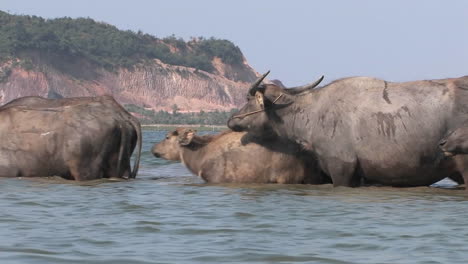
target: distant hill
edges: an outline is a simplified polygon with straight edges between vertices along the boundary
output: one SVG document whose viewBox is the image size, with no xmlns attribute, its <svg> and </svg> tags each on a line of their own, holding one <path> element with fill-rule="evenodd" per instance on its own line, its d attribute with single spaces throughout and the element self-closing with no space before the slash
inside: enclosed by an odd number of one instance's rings
<svg viewBox="0 0 468 264">
<path fill-rule="evenodd" d="M 114 26 L 87 18 L 74 19 L 70 18 L 45 19 L 34 16 L 13 15 L 0 11 L 0 105 L 20 96 L 33 95 L 57 97 L 87 96 L 105 94 L 112 94 L 122 103 L 135 105 L 153 109 L 170 111 L 176 104 L 180 111 L 196 111 L 227 110 L 242 105 L 248 84 L 257 78 L 257 73 L 249 66 L 240 49 L 230 41 L 212 38 L 195 38 L 188 41 L 173 36 L 160 39 L 145 33 L 120 30 Z"/>
</svg>

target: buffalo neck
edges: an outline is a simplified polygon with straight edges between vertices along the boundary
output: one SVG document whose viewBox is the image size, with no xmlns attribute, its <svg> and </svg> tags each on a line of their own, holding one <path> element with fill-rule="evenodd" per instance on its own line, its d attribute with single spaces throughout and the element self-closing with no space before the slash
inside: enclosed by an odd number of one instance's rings
<svg viewBox="0 0 468 264">
<path fill-rule="evenodd" d="M 207 148 L 209 141 L 205 138 L 197 136 L 194 136 L 193 140 L 189 145 L 185 146 L 181 146 L 181 151 L 180 155 L 182 163 L 193 173 L 198 175 L 198 174 L 201 169 L 203 156 L 206 154 Z"/>
<path fill-rule="evenodd" d="M 326 129 L 327 128 L 320 125 L 320 114 L 323 110 L 319 103 L 321 94 L 319 89 L 308 92 L 307 94 L 291 95 L 293 102 L 291 105 L 283 109 L 277 111 L 281 119 L 281 124 L 278 124 L 277 134 L 281 137 L 298 143 L 307 149 L 311 148 L 315 135 L 323 135 Z"/>
</svg>

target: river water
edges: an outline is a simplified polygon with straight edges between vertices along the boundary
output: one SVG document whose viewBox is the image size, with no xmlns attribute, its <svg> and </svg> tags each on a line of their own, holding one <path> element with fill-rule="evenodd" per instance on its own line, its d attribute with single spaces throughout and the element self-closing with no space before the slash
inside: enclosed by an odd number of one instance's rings
<svg viewBox="0 0 468 264">
<path fill-rule="evenodd" d="M 181 164 L 154 158 L 149 151 L 153 143 L 163 139 L 165 131 L 144 131 L 144 149 L 140 173 L 135 181 L 98 181 L 79 183 L 58 179 L 0 179 L 0 263 L 110 263 L 334 263 L 468 263 L 468 196 L 464 191 L 450 188 L 450 181 L 440 182 L 439 187 L 401 188 L 374 187 L 352 188 L 334 188 L 330 185 L 315 186 L 301 185 L 208 185 L 189 173 Z"/>
</svg>

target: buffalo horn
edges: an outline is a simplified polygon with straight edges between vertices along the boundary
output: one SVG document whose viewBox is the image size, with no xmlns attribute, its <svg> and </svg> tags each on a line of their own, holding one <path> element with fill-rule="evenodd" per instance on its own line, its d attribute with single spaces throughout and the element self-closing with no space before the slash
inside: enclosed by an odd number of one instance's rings
<svg viewBox="0 0 468 264">
<path fill-rule="evenodd" d="M 249 89 L 249 93 L 252 94 L 254 94 L 255 90 L 260 84 L 264 79 L 270 72 L 270 70 L 269 70 L 261 76 L 253 83 Z"/>
<path fill-rule="evenodd" d="M 314 82 L 310 84 L 305 85 L 291 88 L 289 88 L 289 90 L 296 94 L 307 90 L 312 89 L 319 85 L 324 78 L 323 74 L 319 79 Z"/>
</svg>

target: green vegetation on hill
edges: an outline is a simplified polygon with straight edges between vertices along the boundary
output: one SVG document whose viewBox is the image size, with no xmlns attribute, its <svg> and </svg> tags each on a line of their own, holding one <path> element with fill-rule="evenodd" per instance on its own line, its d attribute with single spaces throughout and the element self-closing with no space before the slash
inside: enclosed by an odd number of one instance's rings
<svg viewBox="0 0 468 264">
<path fill-rule="evenodd" d="M 54 19 L 45 19 L 35 16 L 13 15 L 0 11 L 0 61 L 24 56 L 31 51 L 38 51 L 47 54 L 53 53 L 73 57 L 81 57 L 106 68 L 127 67 L 153 59 L 159 59 L 163 62 L 168 64 L 192 67 L 213 73 L 214 68 L 211 62 L 214 56 L 221 58 L 224 63 L 233 65 L 242 63 L 242 54 L 239 48 L 228 40 L 197 38 L 187 42 L 182 39 L 173 36 L 161 39 L 141 32 L 126 31 L 120 30 L 114 26 L 87 18 L 72 19 L 67 17 Z M 170 47 L 174 47 L 176 51 L 172 52 Z"/>
<path fill-rule="evenodd" d="M 224 111 L 220 111 L 206 112 L 202 111 L 195 113 L 182 113 L 178 112 L 177 106 L 173 107 L 172 113 L 165 111 L 160 111 L 148 110 L 136 105 L 132 104 L 128 104 L 124 107 L 129 111 L 135 113 L 141 116 L 140 121 L 144 124 L 171 124 L 178 125 L 182 124 L 193 125 L 226 125 L 228 120 L 232 113 L 236 112 L 238 110 L 233 109 L 229 112 Z"/>
</svg>

